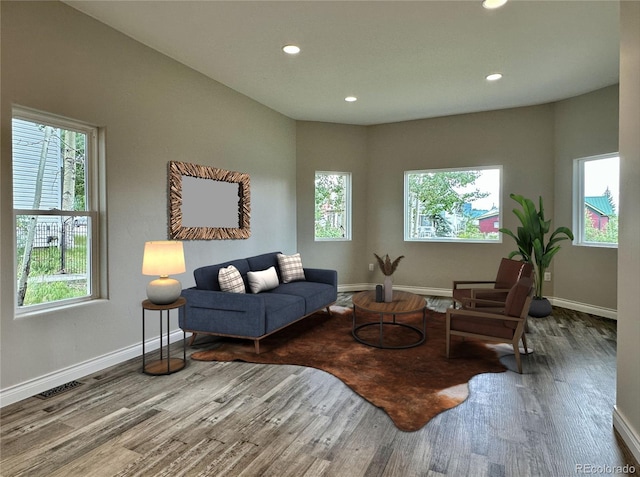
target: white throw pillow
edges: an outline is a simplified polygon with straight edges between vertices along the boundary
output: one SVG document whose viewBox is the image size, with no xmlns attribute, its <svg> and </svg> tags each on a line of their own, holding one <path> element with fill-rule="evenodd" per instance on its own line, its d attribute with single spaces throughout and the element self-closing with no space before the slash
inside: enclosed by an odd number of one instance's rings
<svg viewBox="0 0 640 477">
<path fill-rule="evenodd" d="M 299 253 L 291 255 L 278 254 L 277 256 L 281 275 L 283 283 L 287 283 L 295 281 L 306 280 L 304 273 L 301 257 Z"/>
<path fill-rule="evenodd" d="M 265 270 L 259 271 L 249 271 L 247 275 L 250 289 L 252 293 L 257 293 L 275 288 L 279 285 L 279 280 L 275 268 L 273 266 Z"/>
<path fill-rule="evenodd" d="M 225 292 L 240 293 L 246 293 L 244 282 L 240 273 L 234 265 L 230 265 L 226 268 L 219 268 L 218 278 L 220 289 Z"/>
</svg>

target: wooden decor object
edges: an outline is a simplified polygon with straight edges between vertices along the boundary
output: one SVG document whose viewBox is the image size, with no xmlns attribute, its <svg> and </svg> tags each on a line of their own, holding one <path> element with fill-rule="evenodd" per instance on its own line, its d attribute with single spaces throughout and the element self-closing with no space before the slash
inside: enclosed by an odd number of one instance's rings
<svg viewBox="0 0 640 477">
<path fill-rule="evenodd" d="M 248 174 L 205 166 L 182 162 L 173 161 L 169 163 L 169 235 L 172 240 L 208 240 L 245 239 L 250 237 L 250 180 Z M 238 184 L 237 226 L 217 226 L 205 225 L 201 226 L 190 224 L 186 227 L 183 223 L 183 180 L 184 176 L 226 183 Z M 215 213 L 217 204 L 199 204 L 199 207 L 211 214 Z M 202 221 L 207 224 L 210 221 Z"/>
</svg>

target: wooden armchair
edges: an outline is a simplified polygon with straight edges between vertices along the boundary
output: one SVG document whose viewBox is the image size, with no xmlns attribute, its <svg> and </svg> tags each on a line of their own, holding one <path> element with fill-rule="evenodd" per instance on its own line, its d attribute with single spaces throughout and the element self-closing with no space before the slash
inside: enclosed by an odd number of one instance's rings
<svg viewBox="0 0 640 477">
<path fill-rule="evenodd" d="M 504 303 L 510 290 L 518 281 L 522 277 L 532 277 L 533 273 L 533 264 L 505 258 L 502 258 L 495 280 L 461 280 L 453 281 L 453 286 L 452 295 L 454 302 L 454 307 L 457 302 L 464 308 L 469 308 L 496 307 L 495 303 L 484 303 L 483 300 L 487 300 Z"/>
<path fill-rule="evenodd" d="M 504 308 L 500 311 L 482 311 L 477 308 L 467 308 L 463 309 L 449 308 L 446 313 L 446 355 L 449 359 L 451 335 L 466 337 L 489 341 L 509 343 L 513 346 L 518 373 L 522 373 L 522 367 L 519 346 L 519 341 L 522 340 L 526 353 L 528 353 L 525 332 L 526 321 L 533 292 L 533 281 L 531 277 L 521 277 L 509 291 L 504 304 Z"/>
</svg>

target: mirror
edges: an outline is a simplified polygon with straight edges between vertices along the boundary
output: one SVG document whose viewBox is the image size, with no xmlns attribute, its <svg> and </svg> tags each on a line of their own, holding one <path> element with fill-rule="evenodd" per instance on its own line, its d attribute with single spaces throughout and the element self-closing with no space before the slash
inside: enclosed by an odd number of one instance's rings
<svg viewBox="0 0 640 477">
<path fill-rule="evenodd" d="M 169 234 L 171 239 L 183 240 L 247 239 L 250 235 L 250 183 L 248 174 L 182 162 L 170 161 L 169 166 Z"/>
</svg>

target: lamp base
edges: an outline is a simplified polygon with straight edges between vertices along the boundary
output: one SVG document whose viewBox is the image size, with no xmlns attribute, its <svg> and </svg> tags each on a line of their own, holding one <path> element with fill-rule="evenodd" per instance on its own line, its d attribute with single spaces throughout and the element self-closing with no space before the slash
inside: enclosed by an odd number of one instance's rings
<svg viewBox="0 0 640 477">
<path fill-rule="evenodd" d="M 152 281 L 146 287 L 147 297 L 151 303 L 158 305 L 166 305 L 175 302 L 180 297 L 182 288 L 180 281 L 167 277 L 161 277 Z"/>
</svg>

